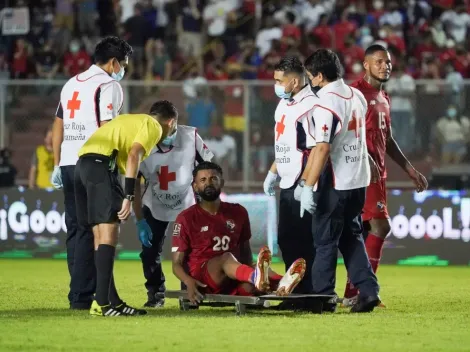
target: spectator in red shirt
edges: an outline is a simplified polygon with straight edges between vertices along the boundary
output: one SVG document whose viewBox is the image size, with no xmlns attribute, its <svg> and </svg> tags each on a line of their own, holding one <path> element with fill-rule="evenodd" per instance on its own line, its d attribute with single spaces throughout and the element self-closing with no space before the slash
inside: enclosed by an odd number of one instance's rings
<svg viewBox="0 0 470 352">
<path fill-rule="evenodd" d="M 433 40 L 432 35 L 428 32 L 425 36 L 423 42 L 417 45 L 414 51 L 414 56 L 420 61 L 421 61 L 426 57 L 432 56 L 437 50 L 433 42 Z"/>
<path fill-rule="evenodd" d="M 337 50 L 342 51 L 345 47 L 345 40 L 347 36 L 356 31 L 357 25 L 353 22 L 348 19 L 349 14 L 348 10 L 344 10 L 341 14 L 341 18 L 339 22 L 333 25 L 333 29 L 335 41 L 335 45 Z"/>
<path fill-rule="evenodd" d="M 283 25 L 282 30 L 283 37 L 290 38 L 294 39 L 296 41 L 300 41 L 301 37 L 301 31 L 299 27 L 295 24 L 296 18 L 296 16 L 291 12 L 287 12 L 286 14 L 286 18 L 288 23 Z"/>
<path fill-rule="evenodd" d="M 394 46 L 401 53 L 405 53 L 406 50 L 406 46 L 404 41 L 402 37 L 398 36 L 394 30 L 391 25 L 387 24 L 384 24 L 379 31 L 379 37 L 390 46 Z"/>
<path fill-rule="evenodd" d="M 456 71 L 460 73 L 461 74 L 463 78 L 469 78 L 470 76 L 470 59 L 469 54 L 465 49 L 463 46 L 457 46 L 455 52 L 455 57 L 453 61 L 453 65 Z"/>
<path fill-rule="evenodd" d="M 86 51 L 82 48 L 80 42 L 77 40 L 73 40 L 69 46 L 69 51 L 64 55 L 63 62 L 63 72 L 66 77 L 72 77 L 86 70 L 91 65 L 91 61 L 90 57 Z"/>
<path fill-rule="evenodd" d="M 28 71 L 28 62 L 29 54 L 27 44 L 24 39 L 20 38 L 16 40 L 15 49 L 12 60 L 11 69 L 11 74 L 12 78 L 26 78 Z"/>
<path fill-rule="evenodd" d="M 322 14 L 319 21 L 319 25 L 313 29 L 312 34 L 316 37 L 318 38 L 319 43 L 320 47 L 327 48 L 332 48 L 333 46 L 332 40 L 333 38 L 333 32 L 329 25 L 328 24 L 328 15 L 324 14 Z"/>
<path fill-rule="evenodd" d="M 355 45 L 354 35 L 350 34 L 345 39 L 344 48 L 342 52 L 343 60 L 344 65 L 346 74 L 353 74 L 353 67 L 354 63 L 358 62 L 362 62 L 365 55 L 363 48 L 356 44 Z"/>
</svg>

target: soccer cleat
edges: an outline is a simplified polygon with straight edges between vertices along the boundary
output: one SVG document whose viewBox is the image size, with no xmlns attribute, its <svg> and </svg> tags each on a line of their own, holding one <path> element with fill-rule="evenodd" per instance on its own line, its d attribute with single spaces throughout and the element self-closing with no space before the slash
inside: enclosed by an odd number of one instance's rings
<svg viewBox="0 0 470 352">
<path fill-rule="evenodd" d="M 377 296 L 371 296 L 369 297 L 359 297 L 357 301 L 352 307 L 350 311 L 352 313 L 368 313 L 373 311 L 375 307 L 377 307 L 380 302 L 380 298 Z"/>
<path fill-rule="evenodd" d="M 128 305 L 124 302 L 123 301 L 120 305 L 113 307 L 116 310 L 120 312 L 124 315 L 127 316 L 146 315 L 147 313 L 147 311 L 142 309 L 138 309 L 130 306 Z"/>
<path fill-rule="evenodd" d="M 380 300 L 377 306 L 379 308 L 386 308 L 386 305 Z"/>
<path fill-rule="evenodd" d="M 292 264 L 283 277 L 280 282 L 277 290 L 275 295 L 282 296 L 286 296 L 292 293 L 292 292 L 302 279 L 305 273 L 306 269 L 306 262 L 303 258 L 298 259 Z"/>
<path fill-rule="evenodd" d="M 166 299 L 155 296 L 153 299 L 149 299 L 144 305 L 144 307 L 153 308 L 160 308 L 164 307 L 165 301 L 165 300 Z"/>
<path fill-rule="evenodd" d="M 126 316 L 122 312 L 114 308 L 109 305 L 101 306 L 95 301 L 93 301 L 90 310 L 90 315 L 97 316 L 115 317 L 120 316 Z"/>
<path fill-rule="evenodd" d="M 255 271 L 255 285 L 256 289 L 262 292 L 268 291 L 270 287 L 269 274 L 269 269 L 271 264 L 272 256 L 270 249 L 266 246 L 263 246 L 260 250 L 257 260 Z"/>
</svg>

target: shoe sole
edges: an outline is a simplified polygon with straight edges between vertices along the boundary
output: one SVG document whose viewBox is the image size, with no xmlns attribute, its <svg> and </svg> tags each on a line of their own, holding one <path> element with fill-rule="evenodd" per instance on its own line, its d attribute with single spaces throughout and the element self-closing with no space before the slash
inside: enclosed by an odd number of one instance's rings
<svg viewBox="0 0 470 352">
<path fill-rule="evenodd" d="M 369 313 L 373 311 L 378 305 L 380 301 L 380 300 L 376 299 L 378 300 L 373 300 L 364 305 L 362 310 L 358 311 L 353 311 L 353 309 L 351 309 L 351 313 Z"/>
<path fill-rule="evenodd" d="M 265 246 L 260 251 L 257 262 L 257 268 L 258 274 L 256 280 L 255 286 L 259 291 L 264 292 L 270 289 L 269 277 L 269 269 L 271 264 L 272 256 L 271 252 L 269 248 Z"/>
<path fill-rule="evenodd" d="M 306 263 L 304 259 L 299 259 L 295 264 L 290 270 L 289 275 L 294 276 L 292 275 L 298 274 L 297 276 L 291 284 L 287 287 L 283 287 L 279 288 L 276 292 L 276 295 L 281 296 L 286 296 L 292 293 L 292 292 L 295 288 L 300 282 L 303 278 L 306 270 Z M 300 265 L 300 269 L 298 269 L 299 267 Z M 300 270 L 300 272 L 296 271 Z"/>
</svg>

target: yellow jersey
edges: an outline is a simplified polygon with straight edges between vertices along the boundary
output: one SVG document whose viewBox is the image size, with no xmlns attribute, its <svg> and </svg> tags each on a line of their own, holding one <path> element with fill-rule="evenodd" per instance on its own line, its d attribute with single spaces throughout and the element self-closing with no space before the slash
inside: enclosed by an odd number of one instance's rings
<svg viewBox="0 0 470 352">
<path fill-rule="evenodd" d="M 118 151 L 116 163 L 121 174 L 125 174 L 128 155 L 132 145 L 136 143 L 140 144 L 145 150 L 142 160 L 148 157 L 151 151 L 157 144 L 160 140 L 162 135 L 162 127 L 155 119 L 148 115 L 144 114 L 126 114 L 118 116 L 101 127 L 92 134 L 79 151 L 78 156 L 80 157 L 86 154 L 97 154 L 110 157 L 115 149 Z"/>
<path fill-rule="evenodd" d="M 41 189 L 45 189 L 53 187 L 50 181 L 50 178 L 54 168 L 54 162 L 53 155 L 52 151 L 50 151 L 44 146 L 40 146 L 35 150 L 34 160 L 33 162 L 36 167 L 36 186 Z"/>
</svg>

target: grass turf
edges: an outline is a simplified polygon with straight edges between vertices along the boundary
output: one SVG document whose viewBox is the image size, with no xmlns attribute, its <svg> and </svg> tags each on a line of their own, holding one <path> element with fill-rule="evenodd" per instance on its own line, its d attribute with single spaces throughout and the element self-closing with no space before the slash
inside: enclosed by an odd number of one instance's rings
<svg viewBox="0 0 470 352">
<path fill-rule="evenodd" d="M 273 312 L 250 312 L 246 317 L 236 317 L 232 309 L 202 308 L 198 311 L 180 312 L 176 300 L 168 300 L 165 309 L 153 310 L 146 317 L 116 318 L 90 317 L 87 312 L 69 311 L 66 297 L 68 277 L 65 261 L 59 260 L 0 260 L 0 351 L 238 351 L 408 351 L 470 351 L 470 310 L 465 302 L 470 290 L 470 268 L 458 267 L 406 267 L 384 266 L 380 267 L 381 297 L 388 308 L 375 310 L 372 314 L 352 315 L 340 308 L 336 314 L 315 315 Z M 142 305 L 146 299 L 140 263 L 135 261 L 118 261 L 115 266 L 117 286 L 123 298 L 131 305 Z M 169 289 L 178 289 L 178 283 L 170 272 L 169 262 L 165 264 Z M 344 285 L 344 269 L 340 268 L 338 274 L 337 292 L 342 293 Z M 276 264 L 275 269 L 282 271 L 282 266 Z"/>
</svg>

